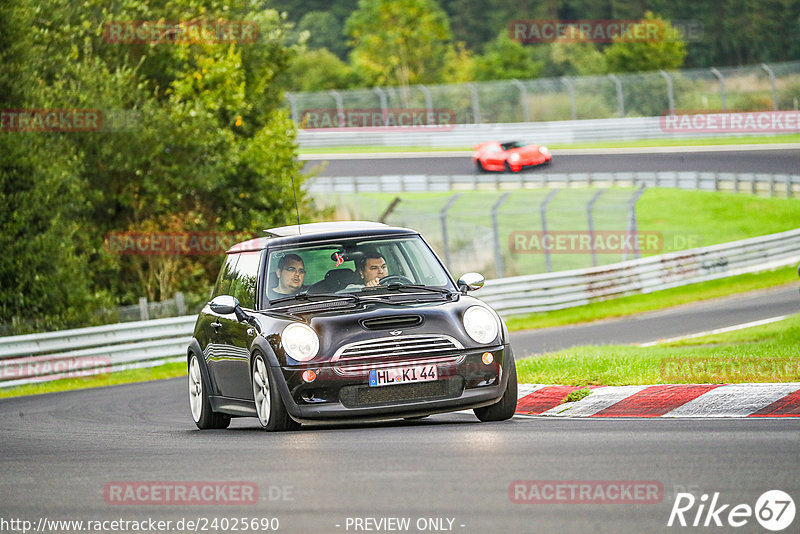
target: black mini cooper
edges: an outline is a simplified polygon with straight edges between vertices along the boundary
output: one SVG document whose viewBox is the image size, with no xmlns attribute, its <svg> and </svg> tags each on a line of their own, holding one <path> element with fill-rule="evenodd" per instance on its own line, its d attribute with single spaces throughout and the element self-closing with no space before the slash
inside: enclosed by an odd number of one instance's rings
<svg viewBox="0 0 800 534">
<path fill-rule="evenodd" d="M 309 223 L 267 230 L 268 235 L 233 246 L 228 252 L 210 301 L 200 313 L 188 351 L 188 387 L 192 417 L 200 429 L 226 428 L 232 416 L 256 416 L 267 431 L 297 428 L 301 423 L 327 421 L 366 421 L 423 417 L 435 413 L 472 409 L 481 422 L 511 419 L 518 401 L 515 364 L 507 330 L 498 313 L 466 292 L 481 288 L 485 279 L 476 273 L 467 273 L 455 283 L 444 266 L 417 231 L 366 222 Z"/>
</svg>

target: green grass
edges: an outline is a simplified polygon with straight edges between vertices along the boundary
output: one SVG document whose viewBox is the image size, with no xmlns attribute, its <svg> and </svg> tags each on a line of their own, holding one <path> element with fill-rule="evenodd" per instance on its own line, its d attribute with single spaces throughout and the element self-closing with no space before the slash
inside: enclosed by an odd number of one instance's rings
<svg viewBox="0 0 800 534">
<path fill-rule="evenodd" d="M 148 368 L 135 369 L 79 378 L 69 378 L 18 386 L 10 388 L 0 389 L 0 398 L 39 394 L 71 390 L 75 390 L 113 385 L 156 380 L 187 375 L 187 366 L 185 362 L 174 362 Z"/>
<path fill-rule="evenodd" d="M 667 188 L 649 188 L 637 202 L 636 212 L 640 230 L 661 232 L 664 238 L 664 249 L 660 253 L 722 243 L 794 229 L 800 225 L 800 198 L 770 198 L 730 192 L 689 191 Z"/>
<path fill-rule="evenodd" d="M 683 286 L 646 294 L 637 294 L 566 309 L 511 317 L 505 320 L 509 330 L 520 330 L 551 327 L 590 322 L 610 318 L 627 316 L 638 313 L 663 309 L 704 300 L 732 295 L 749 291 L 797 283 L 797 273 L 795 267 L 786 267 L 772 271 L 746 274 Z"/>
<path fill-rule="evenodd" d="M 518 380 L 522 383 L 555 384 L 583 386 L 588 385 L 633 385 L 656 384 L 707 383 L 800 382 L 800 361 L 797 357 L 797 348 L 800 343 L 800 313 L 779 322 L 743 330 L 650 347 L 622 346 L 580 346 L 517 361 Z"/>
<path fill-rule="evenodd" d="M 756 144 L 800 143 L 800 134 L 787 134 L 785 135 L 741 137 L 700 138 L 696 139 L 651 139 L 624 141 L 606 141 L 575 143 L 571 144 L 563 143 L 548 144 L 545 140 L 540 140 L 541 144 L 546 144 L 549 148 L 556 149 L 624 148 L 674 146 L 698 146 L 721 145 Z M 448 147 L 406 146 L 378 147 L 371 146 L 349 147 L 302 148 L 298 152 L 304 155 L 342 153 L 429 152 L 456 151 L 460 150 L 471 151 L 472 146 Z"/>
<path fill-rule="evenodd" d="M 583 388 L 571 391 L 564 399 L 563 403 L 570 402 L 576 402 L 581 400 L 591 394 L 592 390 L 588 388 Z"/>
</svg>

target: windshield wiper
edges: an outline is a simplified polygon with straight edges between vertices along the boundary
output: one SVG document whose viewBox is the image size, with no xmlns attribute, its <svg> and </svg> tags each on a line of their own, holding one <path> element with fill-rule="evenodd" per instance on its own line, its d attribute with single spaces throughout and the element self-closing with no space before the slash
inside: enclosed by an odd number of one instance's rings
<svg viewBox="0 0 800 534">
<path fill-rule="evenodd" d="M 360 303 L 360 298 L 354 294 L 350 293 L 341 294 L 333 293 L 312 293 L 310 294 L 306 291 L 286 297 L 281 298 L 269 301 L 271 305 L 292 301 L 299 300 L 311 302 L 311 299 L 324 298 L 330 299 L 331 298 L 347 298 L 351 299 L 356 303 Z"/>
<path fill-rule="evenodd" d="M 453 292 L 449 289 L 437 287 L 432 287 L 419 284 L 410 284 L 392 283 L 385 287 L 388 290 L 393 290 L 397 291 L 405 289 L 418 290 L 424 290 L 441 294 L 448 296 L 452 295 Z"/>
</svg>

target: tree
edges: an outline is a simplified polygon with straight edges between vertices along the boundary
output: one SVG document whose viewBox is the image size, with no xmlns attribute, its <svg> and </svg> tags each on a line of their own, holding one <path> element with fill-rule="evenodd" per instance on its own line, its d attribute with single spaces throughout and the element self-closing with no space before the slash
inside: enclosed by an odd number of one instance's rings
<svg viewBox="0 0 800 534">
<path fill-rule="evenodd" d="M 479 56 L 475 59 L 475 79 L 479 81 L 486 81 L 506 79 L 529 79 L 537 77 L 543 67 L 542 63 L 533 60 L 530 48 L 510 38 L 506 28 L 498 34 L 495 40 L 486 45 L 483 55 Z"/>
<path fill-rule="evenodd" d="M 319 49 L 307 50 L 299 53 L 285 73 L 286 78 L 285 85 L 289 91 L 318 91 L 334 89 L 345 89 L 359 84 L 359 79 L 351 69 L 335 55 L 323 47 Z"/>
<path fill-rule="evenodd" d="M 446 15 L 433 0 L 359 0 L 358 8 L 348 19 L 345 25 L 345 32 L 350 37 L 352 46 L 351 61 L 353 68 L 364 73 L 365 78 L 373 85 L 396 85 L 407 88 L 410 84 L 440 82 L 448 53 L 452 48 L 450 27 Z"/>
<path fill-rule="evenodd" d="M 4 256 L 0 261 L 0 322 L 14 321 L 41 312 L 58 326 L 74 318 L 88 321 L 91 306 L 133 302 L 143 294 L 154 300 L 172 296 L 177 289 L 204 294 L 220 263 L 216 257 L 156 256 L 145 258 L 115 255 L 104 248 L 104 239 L 110 232 L 141 231 L 259 232 L 269 226 L 286 224 L 295 218 L 291 178 L 301 185 L 300 163 L 296 160 L 295 127 L 285 111 L 280 79 L 297 49 L 287 46 L 289 28 L 276 11 L 255 9 L 249 0 L 231 0 L 224 4 L 186 0 L 150 4 L 134 0 L 111 8 L 102 0 L 54 0 L 43 5 L 34 0 L 11 0 L 0 7 L 0 25 L 7 31 L 0 35 L 0 103 L 3 109 L 98 109 L 106 119 L 119 116 L 133 119 L 124 125 L 107 119 L 99 132 L 0 132 L 0 198 Z M 104 27 L 108 20 L 199 20 L 247 21 L 258 28 L 258 41 L 205 44 L 123 44 L 105 41 Z"/>
<path fill-rule="evenodd" d="M 305 43 L 306 47 L 313 50 L 322 49 L 326 49 L 334 54 L 341 59 L 346 58 L 346 43 L 344 38 L 342 25 L 339 21 L 332 13 L 324 11 L 310 11 L 302 16 L 298 22 L 295 31 L 299 34 L 304 32 L 308 35 Z"/>
<path fill-rule="evenodd" d="M 686 44 L 682 39 L 678 31 L 668 22 L 648 11 L 640 24 L 631 29 L 632 34 L 640 30 L 645 36 L 648 25 L 656 25 L 660 30 L 654 39 L 635 42 L 631 42 L 624 36 L 616 37 L 612 45 L 605 49 L 604 54 L 609 72 L 634 72 L 677 69 L 682 65 L 686 54 Z"/>
</svg>

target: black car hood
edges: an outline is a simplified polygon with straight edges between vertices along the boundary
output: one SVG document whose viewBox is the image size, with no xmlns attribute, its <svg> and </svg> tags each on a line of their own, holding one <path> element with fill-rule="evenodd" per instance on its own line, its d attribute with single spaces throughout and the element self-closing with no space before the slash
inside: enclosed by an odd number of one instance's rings
<svg viewBox="0 0 800 534">
<path fill-rule="evenodd" d="M 465 311 L 472 306 L 479 305 L 489 308 L 475 297 L 458 295 L 455 300 L 439 298 L 433 295 L 420 302 L 410 302 L 406 300 L 395 302 L 388 299 L 364 299 L 357 305 L 329 310 L 294 314 L 296 320 L 310 324 L 320 337 L 320 348 L 317 357 L 312 361 L 320 363 L 329 361 L 339 348 L 350 343 L 383 337 L 432 334 L 446 335 L 456 339 L 464 348 L 480 347 L 477 343 L 469 337 L 464 328 L 462 317 Z M 281 329 L 276 332 L 262 332 L 266 336 L 271 337 L 273 341 L 279 341 L 275 337 L 289 321 L 289 316 L 283 314 L 278 322 L 274 321 L 277 317 L 273 315 L 270 323 Z M 500 333 L 498 343 L 502 343 L 503 328 L 499 327 Z"/>
</svg>

